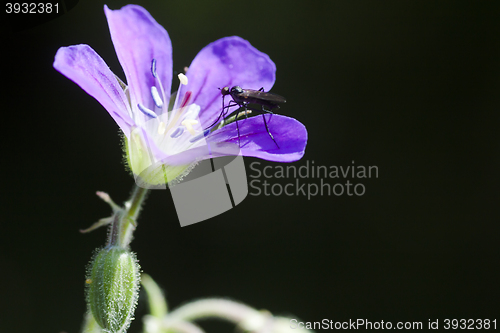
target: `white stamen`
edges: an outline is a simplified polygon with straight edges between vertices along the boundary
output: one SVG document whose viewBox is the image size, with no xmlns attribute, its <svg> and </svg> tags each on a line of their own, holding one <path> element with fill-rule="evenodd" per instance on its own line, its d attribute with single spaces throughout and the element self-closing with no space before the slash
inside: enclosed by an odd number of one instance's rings
<svg viewBox="0 0 500 333">
<path fill-rule="evenodd" d="M 152 86 L 151 89 L 151 94 L 155 104 L 158 108 L 162 108 L 163 106 L 163 102 L 160 96 L 156 87 L 154 86 Z"/>
<path fill-rule="evenodd" d="M 166 126 L 164 122 L 160 122 L 158 128 L 158 134 L 163 135 L 165 132 Z"/>
<path fill-rule="evenodd" d="M 156 112 L 155 114 L 152 110 L 150 110 L 139 103 L 137 106 L 138 106 L 139 110 L 145 114 L 146 115 L 153 118 L 157 118 Z"/>
<path fill-rule="evenodd" d="M 171 135 L 171 138 L 176 138 L 183 134 L 184 130 L 184 127 L 177 127 Z"/>
<path fill-rule="evenodd" d="M 197 132 L 193 129 L 192 125 L 198 124 L 198 121 L 193 119 L 186 119 L 182 121 L 181 124 L 186 127 L 186 128 L 191 135 L 195 135 L 196 133 Z"/>
<path fill-rule="evenodd" d="M 182 73 L 180 73 L 179 75 L 178 73 L 178 77 L 180 81 L 180 82 L 182 85 L 186 85 L 188 84 L 188 80 L 187 76 Z"/>
</svg>

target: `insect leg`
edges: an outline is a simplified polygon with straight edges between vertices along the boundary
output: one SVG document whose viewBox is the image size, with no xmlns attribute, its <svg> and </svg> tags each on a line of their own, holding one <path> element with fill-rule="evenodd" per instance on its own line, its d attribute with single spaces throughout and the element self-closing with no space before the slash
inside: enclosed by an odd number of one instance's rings
<svg viewBox="0 0 500 333">
<path fill-rule="evenodd" d="M 267 113 L 271 115 L 270 116 L 269 122 L 271 121 L 272 117 L 273 114 L 275 114 L 271 111 L 265 109 L 263 105 L 261 108 L 263 113 Z"/>
<path fill-rule="evenodd" d="M 280 148 L 270 131 L 268 127 L 267 121 L 266 120 L 265 115 L 263 112 L 262 114 L 264 122 L 267 132 L 276 145 L 279 150 Z M 270 117 L 272 117 L 273 112 L 268 112 L 272 114 L 271 115 Z"/>
<path fill-rule="evenodd" d="M 238 114 L 237 112 L 235 119 L 236 127 L 237 127 L 238 139 L 238 143 L 240 149 L 241 147 L 240 136 L 240 132 L 238 122 Z M 248 111 L 246 104 L 243 104 L 243 106 L 245 110 L 245 115 L 247 115 L 247 111 Z"/>
<path fill-rule="evenodd" d="M 266 118 L 265 119 L 265 114 L 271 114 L 270 119 L 270 121 L 273 114 L 273 112 L 267 110 L 262 107 L 262 111 L 249 107 L 248 108 L 257 112 L 262 112 L 263 119 L 265 126 L 267 132 L 270 137 L 276 145 L 279 150 L 280 148 L 273 136 L 269 129 Z M 245 105 L 245 109 L 247 108 Z"/>
<path fill-rule="evenodd" d="M 248 111 L 247 107 L 247 103 L 243 103 L 245 104 L 243 105 L 245 109 L 245 119 L 248 119 L 248 112 L 246 111 Z"/>
<path fill-rule="evenodd" d="M 240 105 L 236 103 L 234 101 L 232 105 L 231 102 L 228 105 L 223 107 L 221 112 L 218 117 L 212 124 L 205 128 L 205 130 L 210 128 L 216 124 L 222 117 L 222 119 L 225 118 L 225 117 L 229 111 L 230 106 L 231 107 L 238 106 Z M 226 109 L 228 110 L 225 110 Z"/>
</svg>

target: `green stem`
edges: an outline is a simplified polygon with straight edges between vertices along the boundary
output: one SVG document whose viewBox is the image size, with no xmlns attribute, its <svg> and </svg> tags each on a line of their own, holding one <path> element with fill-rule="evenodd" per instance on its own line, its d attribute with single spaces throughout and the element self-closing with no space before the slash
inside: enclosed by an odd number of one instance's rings
<svg viewBox="0 0 500 333">
<path fill-rule="evenodd" d="M 133 232 L 136 227 L 136 220 L 140 212 L 143 203 L 147 196 L 149 190 L 135 185 L 129 200 L 125 202 L 124 207 L 121 211 L 115 213 L 111 228 L 108 246 L 118 246 L 122 248 L 128 248 L 129 245 L 132 239 Z"/>
<path fill-rule="evenodd" d="M 261 312 L 256 310 L 246 305 L 225 299 L 206 299 L 192 302 L 184 305 L 171 312 L 168 316 L 169 320 L 190 321 L 213 317 L 224 319 L 237 324 L 252 318 L 257 318 L 262 319 L 266 316 Z"/>
</svg>

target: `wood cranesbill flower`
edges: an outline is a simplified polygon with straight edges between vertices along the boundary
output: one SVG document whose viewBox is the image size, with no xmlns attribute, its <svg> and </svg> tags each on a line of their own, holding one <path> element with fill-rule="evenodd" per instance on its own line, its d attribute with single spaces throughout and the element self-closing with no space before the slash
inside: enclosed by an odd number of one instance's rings
<svg viewBox="0 0 500 333">
<path fill-rule="evenodd" d="M 181 84 L 176 94 L 170 95 L 173 74 L 172 48 L 168 32 L 155 21 L 145 9 L 136 5 L 128 5 L 118 10 L 114 10 L 104 7 L 113 43 L 126 77 L 126 84 L 113 74 L 102 58 L 88 45 L 76 45 L 60 48 L 55 57 L 54 68 L 72 80 L 102 104 L 124 133 L 127 158 L 131 170 L 147 184 L 164 184 L 185 175 L 196 162 L 207 158 L 238 154 L 279 162 L 290 162 L 298 160 L 303 156 L 307 140 L 307 132 L 304 126 L 295 119 L 276 114 L 267 120 L 269 129 L 279 146 L 271 139 L 265 127 L 261 116 L 238 120 L 239 130 L 238 134 L 236 123 L 221 119 L 211 129 L 207 128 L 217 120 L 221 112 L 221 93 L 218 88 L 238 86 L 269 91 L 274 84 L 276 67 L 267 55 L 254 48 L 248 41 L 236 36 L 219 39 L 201 50 L 190 65 L 186 76 L 180 75 Z"/>
</svg>

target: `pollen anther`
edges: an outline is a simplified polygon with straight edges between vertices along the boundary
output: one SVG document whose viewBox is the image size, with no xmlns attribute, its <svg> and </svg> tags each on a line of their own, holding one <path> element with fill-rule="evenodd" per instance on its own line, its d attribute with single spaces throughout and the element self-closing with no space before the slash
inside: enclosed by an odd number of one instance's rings
<svg viewBox="0 0 500 333">
<path fill-rule="evenodd" d="M 140 103 L 136 106 L 138 106 L 139 110 L 145 114 L 146 115 L 152 118 L 157 118 L 156 112 L 155 114 L 152 110 L 150 110 L 141 104 Z"/>
<path fill-rule="evenodd" d="M 186 85 L 188 84 L 188 80 L 187 76 L 182 73 L 180 73 L 179 75 L 178 73 L 178 77 L 180 81 L 180 82 L 182 85 Z"/>
<path fill-rule="evenodd" d="M 156 59 L 153 59 L 152 61 L 151 70 L 153 77 L 157 78 L 155 77 L 157 77 L 156 68 Z"/>
<path fill-rule="evenodd" d="M 184 131 L 184 127 L 177 127 L 174 131 L 170 136 L 172 137 L 170 138 L 176 138 L 183 134 Z"/>
<path fill-rule="evenodd" d="M 192 143 L 196 142 L 197 141 L 198 141 L 204 137 L 205 137 L 210 133 L 210 129 L 208 129 L 190 139 L 189 141 Z"/>
<path fill-rule="evenodd" d="M 165 132 L 166 126 L 164 122 L 160 122 L 158 126 L 158 134 L 163 135 Z"/>
<path fill-rule="evenodd" d="M 196 133 L 196 132 L 192 126 L 199 123 L 197 122 L 199 121 L 192 119 L 186 119 L 181 122 L 181 125 L 185 126 L 188 131 L 191 135 L 195 135 Z"/>
<path fill-rule="evenodd" d="M 155 104 L 158 108 L 162 108 L 163 106 L 163 102 L 156 87 L 154 86 L 152 86 L 151 89 L 151 94 Z"/>
</svg>

